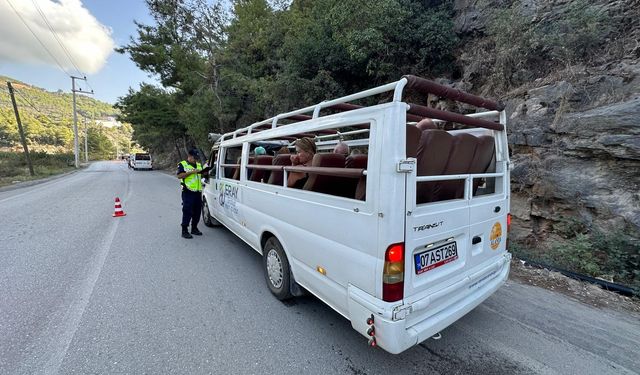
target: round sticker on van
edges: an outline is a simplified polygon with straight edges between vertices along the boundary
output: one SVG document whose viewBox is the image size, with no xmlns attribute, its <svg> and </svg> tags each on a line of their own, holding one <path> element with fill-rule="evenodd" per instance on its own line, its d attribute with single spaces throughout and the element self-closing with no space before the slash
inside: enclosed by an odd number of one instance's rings
<svg viewBox="0 0 640 375">
<path fill-rule="evenodd" d="M 496 222 L 493 226 L 491 230 L 490 237 L 490 245 L 493 250 L 496 250 L 499 246 L 501 242 L 502 238 L 502 230 L 500 222 Z"/>
</svg>

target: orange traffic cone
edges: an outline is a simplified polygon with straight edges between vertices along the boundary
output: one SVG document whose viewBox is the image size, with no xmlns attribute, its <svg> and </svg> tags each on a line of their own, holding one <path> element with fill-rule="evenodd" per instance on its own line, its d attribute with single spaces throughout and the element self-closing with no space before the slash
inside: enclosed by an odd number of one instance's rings
<svg viewBox="0 0 640 375">
<path fill-rule="evenodd" d="M 122 209 L 120 200 L 117 196 L 115 199 L 115 211 L 113 215 L 113 217 L 117 217 L 126 216 L 126 215 Z"/>
</svg>

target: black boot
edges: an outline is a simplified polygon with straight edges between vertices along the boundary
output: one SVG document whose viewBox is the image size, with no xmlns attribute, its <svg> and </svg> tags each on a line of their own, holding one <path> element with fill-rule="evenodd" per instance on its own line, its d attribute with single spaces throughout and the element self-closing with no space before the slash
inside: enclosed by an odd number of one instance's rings
<svg viewBox="0 0 640 375">
<path fill-rule="evenodd" d="M 199 231 L 197 227 L 193 227 L 192 225 L 191 234 L 200 236 L 200 235 L 204 234 L 200 231 Z"/>
<path fill-rule="evenodd" d="M 194 238 L 193 237 L 188 231 L 188 226 L 184 226 L 183 224 L 182 229 L 182 237 L 188 239 Z"/>
</svg>

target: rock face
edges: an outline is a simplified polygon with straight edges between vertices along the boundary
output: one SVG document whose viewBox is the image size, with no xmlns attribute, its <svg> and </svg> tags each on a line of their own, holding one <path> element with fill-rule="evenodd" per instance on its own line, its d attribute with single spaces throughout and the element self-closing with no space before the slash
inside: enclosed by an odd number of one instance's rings
<svg viewBox="0 0 640 375">
<path fill-rule="evenodd" d="M 512 213 L 514 220 L 512 238 L 544 240 L 553 230 L 553 226 L 563 218 L 574 218 L 590 226 L 606 231 L 626 229 L 640 239 L 640 56 L 638 44 L 620 43 L 625 50 L 624 57 L 615 61 L 600 61 L 598 66 L 572 65 L 513 90 L 501 97 L 507 104 L 509 138 L 514 166 L 512 174 Z M 457 0 L 455 4 L 456 15 L 455 22 L 457 32 L 468 40 L 465 51 L 482 44 L 482 33 L 487 23 L 488 11 L 480 6 L 481 0 Z M 480 80 L 475 80 L 480 68 L 478 63 L 467 63 L 474 59 L 462 52 L 463 80 L 474 84 L 473 92 L 486 92 Z M 551 11 L 560 2 L 537 0 L 522 0 L 515 3 L 525 12 Z M 606 7 L 627 6 L 632 2 L 609 1 L 601 5 Z M 640 36 L 640 20 L 636 19 L 629 35 Z M 495 5 L 509 1 L 483 1 Z"/>
</svg>

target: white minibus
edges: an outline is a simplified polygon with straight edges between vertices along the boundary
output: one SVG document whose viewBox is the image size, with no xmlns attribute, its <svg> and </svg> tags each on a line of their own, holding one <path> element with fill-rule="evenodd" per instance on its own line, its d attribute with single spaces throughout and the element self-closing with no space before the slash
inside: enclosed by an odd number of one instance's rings
<svg viewBox="0 0 640 375">
<path fill-rule="evenodd" d="M 307 290 L 350 321 L 353 328 L 367 338 L 370 346 L 378 346 L 391 353 L 399 353 L 435 335 L 477 306 L 499 288 L 507 280 L 511 256 L 505 247 L 509 216 L 509 162 L 504 105 L 414 76 L 405 76 L 396 82 L 273 117 L 218 137 L 213 147 L 209 164 L 214 166 L 203 190 L 203 218 L 207 226 L 225 226 L 262 255 L 267 286 L 277 299 L 285 299 L 300 295 Z M 441 110 L 409 102 L 406 98 L 426 103 L 428 95 L 434 95 L 466 109 L 464 114 Z"/>
</svg>

